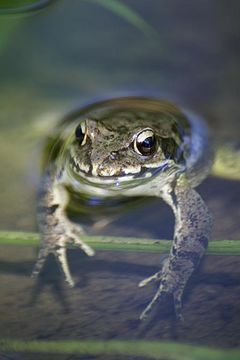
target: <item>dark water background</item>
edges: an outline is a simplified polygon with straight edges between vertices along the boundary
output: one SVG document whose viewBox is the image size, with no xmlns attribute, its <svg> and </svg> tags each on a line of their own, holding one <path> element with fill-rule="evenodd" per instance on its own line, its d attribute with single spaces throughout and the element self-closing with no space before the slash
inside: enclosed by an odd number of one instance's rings
<svg viewBox="0 0 240 360">
<path fill-rule="evenodd" d="M 126 95 L 131 92 L 158 93 L 192 109 L 206 118 L 215 138 L 240 139 L 240 109 L 239 105 L 240 87 L 240 25 L 239 21 L 240 3 L 234 0 L 190 1 L 127 0 L 123 2 L 138 12 L 155 30 L 158 34 L 147 36 L 127 22 L 104 8 L 89 1 L 63 0 L 34 15 L 23 17 L 0 17 L 0 119 L 1 203 L 0 226 L 1 230 L 14 230 L 35 231 L 35 195 L 38 182 L 41 144 L 54 120 L 71 109 L 103 96 Z M 131 254 L 112 252 L 99 252 L 94 259 L 87 259 L 78 251 L 69 251 L 71 268 L 77 283 L 76 289 L 66 288 L 53 262 L 49 261 L 49 266 L 35 287 L 34 283 L 29 277 L 36 255 L 36 248 L 2 247 L 0 270 L 0 336 L 6 338 L 51 340 L 56 339 L 166 339 L 214 346 L 231 347 L 239 346 L 240 322 L 240 282 L 239 258 L 226 256 L 206 257 L 197 273 L 192 278 L 186 291 L 184 311 L 185 321 L 183 325 L 176 323 L 170 304 L 161 304 L 147 324 L 138 322 L 138 316 L 155 291 L 154 285 L 139 291 L 136 285 L 141 279 L 155 271 L 159 265 L 159 255 Z M 239 182 L 211 177 L 199 187 L 199 191 L 208 204 L 215 218 L 213 239 L 240 239 Z M 124 216 L 109 226 L 110 234 L 163 238 L 172 239 L 173 221 L 170 209 L 164 204 L 157 201 L 144 208 Z M 2 29 L 9 27 L 8 36 Z"/>
</svg>

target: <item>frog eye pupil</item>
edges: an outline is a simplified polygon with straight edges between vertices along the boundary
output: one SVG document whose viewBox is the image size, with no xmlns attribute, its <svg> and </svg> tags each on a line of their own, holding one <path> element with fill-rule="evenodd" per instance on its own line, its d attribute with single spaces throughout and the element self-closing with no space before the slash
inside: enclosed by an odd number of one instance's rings
<svg viewBox="0 0 240 360">
<path fill-rule="evenodd" d="M 81 125 L 78 125 L 75 131 L 75 134 L 76 138 L 80 144 L 82 144 L 84 140 L 85 136 L 85 133 L 84 133 Z"/>
<path fill-rule="evenodd" d="M 154 143 L 154 141 L 153 137 L 149 137 L 145 139 L 141 144 L 141 146 L 148 149 L 153 147 Z"/>
<path fill-rule="evenodd" d="M 139 152 L 143 155 L 148 156 L 148 155 L 152 155 L 155 150 L 155 138 L 153 137 L 147 137 L 143 142 L 137 143 L 137 148 Z"/>
<path fill-rule="evenodd" d="M 156 138 L 153 132 L 149 130 L 147 130 L 140 134 L 136 140 L 136 142 L 134 145 L 134 150 L 141 155 L 145 156 L 149 156 L 153 154 L 156 150 Z"/>
</svg>

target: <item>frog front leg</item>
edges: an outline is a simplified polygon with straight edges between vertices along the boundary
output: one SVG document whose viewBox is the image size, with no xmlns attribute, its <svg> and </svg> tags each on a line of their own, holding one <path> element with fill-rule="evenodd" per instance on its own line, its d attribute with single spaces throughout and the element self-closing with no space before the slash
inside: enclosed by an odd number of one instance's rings
<svg viewBox="0 0 240 360">
<path fill-rule="evenodd" d="M 154 297 L 140 316 L 141 319 L 145 318 L 148 313 L 159 298 L 168 293 L 173 294 L 175 310 L 177 318 L 182 320 L 182 298 L 184 290 L 188 280 L 198 265 L 200 260 L 203 255 L 208 244 L 208 240 L 211 232 L 212 224 L 211 217 L 207 207 L 200 196 L 196 191 L 186 184 L 183 185 L 180 179 L 172 188 L 168 188 L 161 193 L 161 197 L 172 207 L 175 217 L 175 223 L 174 238 L 169 257 L 164 262 L 161 270 L 152 276 L 140 282 L 139 287 L 144 286 L 153 280 L 160 281 L 159 287 Z"/>
<path fill-rule="evenodd" d="M 94 255 L 94 250 L 82 241 L 80 237 L 84 232 L 80 227 L 70 221 L 66 216 L 65 211 L 68 201 L 68 194 L 62 182 L 62 174 L 57 174 L 54 168 L 50 168 L 47 172 L 43 179 L 40 189 L 38 208 L 38 222 L 41 238 L 41 244 L 37 262 L 36 263 L 32 273 L 32 277 L 36 277 L 42 269 L 47 257 L 50 253 L 54 254 L 64 274 L 66 282 L 71 286 L 75 286 L 69 269 L 66 254 L 66 248 L 69 243 L 73 244 L 79 247 L 89 256 Z"/>
</svg>

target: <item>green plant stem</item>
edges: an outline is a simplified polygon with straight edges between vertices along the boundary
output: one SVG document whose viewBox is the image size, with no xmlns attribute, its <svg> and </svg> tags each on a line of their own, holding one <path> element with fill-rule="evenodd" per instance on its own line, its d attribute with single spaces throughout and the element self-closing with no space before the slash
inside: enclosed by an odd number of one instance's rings
<svg viewBox="0 0 240 360">
<path fill-rule="evenodd" d="M 154 341 L 93 341 L 89 340 L 83 341 L 28 341 L 6 340 L 0 340 L 0 349 L 5 351 L 26 352 L 71 354 L 98 355 L 114 355 L 137 356 L 146 357 L 150 359 L 183 360 L 226 360 L 238 360 L 240 357 L 240 350 L 225 350 L 196 346 L 171 342 L 167 343 Z"/>
<path fill-rule="evenodd" d="M 139 238 L 111 237 L 105 236 L 85 236 L 81 238 L 95 249 L 100 250 L 128 251 L 139 252 L 150 252 L 168 253 L 171 247 L 172 241 L 166 240 L 143 239 Z M 0 245 L 30 246 L 38 246 L 39 242 L 39 235 L 35 233 L 23 232 L 14 232 L 0 231 Z M 240 255 L 240 240 L 219 240 L 217 241 L 210 241 L 209 246 L 206 253 L 209 255 Z"/>
<path fill-rule="evenodd" d="M 153 36 L 157 35 L 157 33 L 140 15 L 122 2 L 118 0 L 89 0 L 111 11 L 120 17 L 124 19 L 129 23 L 144 33 L 149 36 Z"/>
</svg>

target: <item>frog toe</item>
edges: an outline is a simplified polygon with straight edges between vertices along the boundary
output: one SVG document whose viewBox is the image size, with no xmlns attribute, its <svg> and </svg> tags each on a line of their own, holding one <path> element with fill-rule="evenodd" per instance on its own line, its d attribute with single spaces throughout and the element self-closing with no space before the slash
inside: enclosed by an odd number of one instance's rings
<svg viewBox="0 0 240 360">
<path fill-rule="evenodd" d="M 64 275 L 66 281 L 70 287 L 74 287 L 75 284 L 73 280 L 70 272 L 66 255 L 66 248 L 64 247 L 60 247 L 56 249 L 54 253 L 55 253 L 56 258 L 58 261 L 61 269 Z"/>
<path fill-rule="evenodd" d="M 143 287 L 147 285 L 149 283 L 153 281 L 160 281 L 161 279 L 161 271 L 158 271 L 158 272 L 151 276 L 142 280 L 138 285 L 139 287 Z"/>
<path fill-rule="evenodd" d="M 140 320 L 144 320 L 148 315 L 150 311 L 151 311 L 153 307 L 160 297 L 161 297 L 165 294 L 167 293 L 162 289 L 161 284 L 158 290 L 155 295 L 151 301 L 144 310 L 141 314 L 140 316 Z"/>
<path fill-rule="evenodd" d="M 44 248 L 40 249 L 38 257 L 38 258 L 35 264 L 31 274 L 31 278 L 36 279 L 41 271 L 48 255 L 48 250 Z"/>
<path fill-rule="evenodd" d="M 176 317 L 179 320 L 177 321 L 183 322 L 184 320 L 184 318 L 182 312 L 182 302 L 183 290 L 182 288 L 178 288 L 180 289 L 174 291 L 173 295 L 174 301 L 174 306 Z"/>
<path fill-rule="evenodd" d="M 69 242 L 74 245 L 78 247 L 83 251 L 84 251 L 86 255 L 90 256 L 94 256 L 95 254 L 95 253 L 94 249 L 93 249 L 77 236 L 75 234 L 71 234 L 69 237 Z"/>
</svg>

